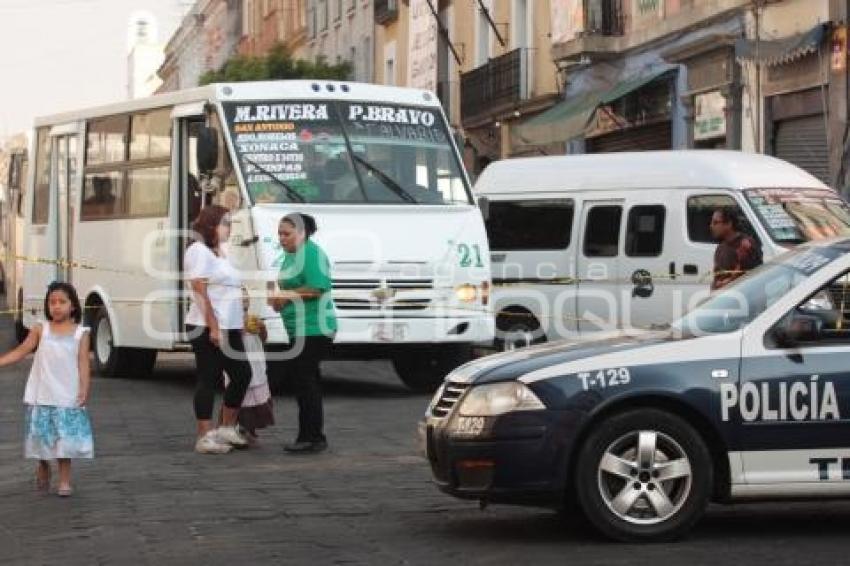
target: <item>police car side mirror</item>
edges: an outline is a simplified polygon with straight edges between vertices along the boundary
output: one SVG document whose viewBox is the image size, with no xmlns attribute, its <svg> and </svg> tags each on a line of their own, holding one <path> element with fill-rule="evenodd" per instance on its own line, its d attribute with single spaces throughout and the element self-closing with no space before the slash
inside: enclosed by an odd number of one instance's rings
<svg viewBox="0 0 850 566">
<path fill-rule="evenodd" d="M 814 342 L 820 338 L 823 325 L 823 321 L 818 317 L 800 313 L 799 311 L 795 311 L 794 314 L 775 327 L 772 335 L 777 346 L 784 348 L 792 348 L 802 344 Z"/>
<path fill-rule="evenodd" d="M 216 129 L 204 126 L 199 129 L 197 137 L 196 156 L 197 163 L 199 170 L 203 173 L 210 173 L 216 169 L 218 162 L 218 134 Z"/>
</svg>

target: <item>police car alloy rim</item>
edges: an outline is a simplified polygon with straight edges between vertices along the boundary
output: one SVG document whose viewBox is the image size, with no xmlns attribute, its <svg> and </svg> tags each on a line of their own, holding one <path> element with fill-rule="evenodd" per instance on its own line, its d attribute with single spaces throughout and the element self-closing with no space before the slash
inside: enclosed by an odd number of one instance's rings
<svg viewBox="0 0 850 566">
<path fill-rule="evenodd" d="M 669 436 L 656 431 L 642 430 L 627 433 L 616 440 L 605 450 L 598 467 L 598 485 L 600 493 L 608 508 L 621 520 L 637 525 L 652 525 L 661 523 L 676 515 L 687 500 L 691 490 L 692 478 L 690 461 L 681 446 Z"/>
</svg>

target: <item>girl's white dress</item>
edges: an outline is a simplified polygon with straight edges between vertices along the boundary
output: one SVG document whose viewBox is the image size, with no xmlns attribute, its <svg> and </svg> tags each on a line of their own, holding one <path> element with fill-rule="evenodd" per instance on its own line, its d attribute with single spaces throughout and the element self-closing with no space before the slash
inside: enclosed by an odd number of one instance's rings
<svg viewBox="0 0 850 566">
<path fill-rule="evenodd" d="M 56 335 L 51 332 L 50 323 L 41 324 L 41 336 L 24 394 L 25 412 L 25 457 L 46 460 L 61 458 L 93 458 L 93 437 L 91 424 L 87 410 L 76 403 L 79 390 L 79 373 L 78 358 L 81 339 L 88 328 L 78 325 L 73 335 Z"/>
</svg>

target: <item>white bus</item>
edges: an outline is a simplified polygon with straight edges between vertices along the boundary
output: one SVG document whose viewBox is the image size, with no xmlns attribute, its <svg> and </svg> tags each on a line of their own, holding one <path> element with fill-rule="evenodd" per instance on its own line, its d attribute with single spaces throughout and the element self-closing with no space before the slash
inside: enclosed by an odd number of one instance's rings
<svg viewBox="0 0 850 566">
<path fill-rule="evenodd" d="M 0 153 L 0 290 L 4 294 L 7 308 L 14 311 L 19 309 L 21 302 L 22 263 L 16 259 L 22 252 L 24 223 L 23 204 L 24 186 L 27 175 L 27 154 L 28 142 L 26 136 L 22 134 L 9 138 Z M 20 323 L 20 316 L 16 316 L 16 333 L 18 339 L 22 339 L 25 332 Z"/>
<path fill-rule="evenodd" d="M 25 327 L 40 319 L 46 285 L 53 279 L 70 280 L 77 288 L 85 307 L 85 322 L 92 327 L 95 370 L 108 376 L 148 373 L 158 352 L 186 348 L 183 322 L 188 306 L 180 269 L 189 225 L 202 206 L 217 202 L 232 210 L 231 258 L 246 275 L 251 312 L 266 319 L 270 350 L 289 341 L 280 320 L 265 303 L 264 294 L 275 277 L 282 254 L 277 235 L 278 222 L 287 212 L 307 212 L 316 218 L 320 231 L 314 236 L 332 260 L 334 295 L 340 324 L 333 353 L 339 359 L 391 359 L 403 382 L 414 389 L 434 388 L 448 371 L 468 358 L 473 344 L 492 341 L 495 323 L 489 309 L 490 263 L 483 221 L 437 98 L 426 91 L 351 83 L 311 80 L 219 84 L 36 120 L 27 202 L 26 253 L 23 287 Z"/>
</svg>

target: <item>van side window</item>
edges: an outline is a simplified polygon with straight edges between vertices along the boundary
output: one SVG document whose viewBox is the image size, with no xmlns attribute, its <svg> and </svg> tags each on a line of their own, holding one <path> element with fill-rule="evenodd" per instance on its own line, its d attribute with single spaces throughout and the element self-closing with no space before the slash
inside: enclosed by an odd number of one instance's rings
<svg viewBox="0 0 850 566">
<path fill-rule="evenodd" d="M 533 250 L 564 250 L 570 245 L 574 214 L 574 204 L 571 199 L 556 200 L 490 201 L 489 215 L 485 225 L 491 250 L 496 251 Z"/>
<path fill-rule="evenodd" d="M 630 257 L 656 257 L 662 254 L 665 228 L 666 208 L 662 205 L 642 205 L 632 207 L 629 212 L 626 241 L 626 255 Z"/>
<path fill-rule="evenodd" d="M 688 198 L 687 206 L 687 223 L 690 242 L 715 244 L 716 242 L 712 236 L 709 228 L 712 215 L 719 208 L 727 209 L 738 217 L 742 232 L 758 240 L 754 230 L 735 199 L 727 195 L 701 195 Z"/>
<path fill-rule="evenodd" d="M 35 168 L 35 186 L 33 195 L 32 224 L 47 224 L 49 215 L 50 178 L 51 164 L 51 142 L 48 128 L 40 128 L 37 133 Z"/>
<path fill-rule="evenodd" d="M 594 207 L 588 212 L 583 249 L 585 257 L 616 257 L 618 252 L 622 207 L 618 205 L 603 205 Z"/>
</svg>

